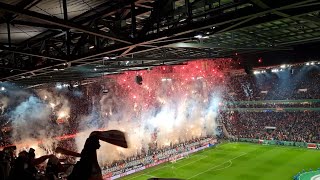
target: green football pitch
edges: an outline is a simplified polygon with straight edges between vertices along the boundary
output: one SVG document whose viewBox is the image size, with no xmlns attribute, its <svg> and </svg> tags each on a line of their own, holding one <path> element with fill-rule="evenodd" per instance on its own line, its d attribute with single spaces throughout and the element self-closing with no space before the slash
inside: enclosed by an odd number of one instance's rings
<svg viewBox="0 0 320 180">
<path fill-rule="evenodd" d="M 212 180 L 287 180 L 293 179 L 293 176 L 305 169 L 305 170 L 316 169 L 320 167 L 320 150 L 312 150 L 294 147 L 276 146 L 261 145 L 245 143 L 225 143 L 213 148 L 209 148 L 200 152 L 193 154 L 189 158 L 185 158 L 174 163 L 169 162 L 122 178 L 128 180 L 145 180 L 153 177 L 164 178 L 168 178 Z"/>
</svg>

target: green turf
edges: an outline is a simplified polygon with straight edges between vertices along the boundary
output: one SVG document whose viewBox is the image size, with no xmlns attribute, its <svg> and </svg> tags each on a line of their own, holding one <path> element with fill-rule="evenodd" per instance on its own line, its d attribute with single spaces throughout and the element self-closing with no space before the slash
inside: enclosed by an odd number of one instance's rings
<svg viewBox="0 0 320 180">
<path fill-rule="evenodd" d="M 244 143 L 228 143 L 219 145 L 215 148 L 210 148 L 192 155 L 188 158 L 183 159 L 174 163 L 167 163 L 121 178 L 124 179 L 145 180 L 151 177 L 191 179 L 212 180 L 281 180 L 292 179 L 294 175 L 303 170 L 316 169 L 320 166 L 320 151 L 293 147 L 272 146 Z"/>
</svg>

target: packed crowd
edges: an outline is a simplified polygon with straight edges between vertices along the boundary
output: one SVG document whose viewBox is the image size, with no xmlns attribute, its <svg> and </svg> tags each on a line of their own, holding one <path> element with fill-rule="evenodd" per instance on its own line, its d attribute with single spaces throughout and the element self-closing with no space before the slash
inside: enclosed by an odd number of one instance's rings
<svg viewBox="0 0 320 180">
<path fill-rule="evenodd" d="M 73 176 L 69 169 L 77 168 L 70 165 L 75 163 L 75 157 L 71 157 L 51 154 L 42 156 L 38 158 L 35 158 L 35 150 L 31 148 L 27 151 L 20 151 L 17 157 L 15 155 L 16 146 L 11 146 L 3 149 L 0 153 L 0 180 L 17 180 L 21 179 L 32 180 L 38 179 L 49 180 L 54 180 L 55 178 L 66 179 L 68 175 Z M 129 157 L 121 160 L 117 160 L 110 163 L 103 164 L 101 170 L 103 175 L 115 176 L 128 171 L 142 166 L 150 165 L 164 159 L 173 158 L 181 153 L 185 153 L 213 142 L 213 137 L 203 137 L 199 138 L 195 138 L 189 141 L 172 144 L 159 148 L 146 151 L 135 156 Z M 81 157 L 87 159 L 88 157 L 82 155 L 87 151 L 83 150 L 81 153 Z M 47 165 L 43 163 L 48 159 Z M 94 151 L 99 148 L 93 148 Z M 94 162 L 94 158 L 90 161 Z M 57 162 L 65 162 L 62 164 Z M 65 147 L 69 145 L 66 143 Z M 85 147 L 88 144 L 87 141 Z M 92 145 L 87 147 L 92 147 Z"/>
<path fill-rule="evenodd" d="M 299 103 L 294 102 L 290 103 L 286 102 L 266 102 L 260 103 L 256 101 L 256 103 L 249 103 L 241 102 L 241 101 L 237 103 L 235 102 L 226 103 L 226 107 L 229 108 L 265 108 L 263 109 L 272 108 L 316 108 L 320 107 L 320 102 L 297 102 Z"/>
<path fill-rule="evenodd" d="M 314 99 L 320 99 L 320 77 L 317 70 L 307 70 L 304 68 L 299 68 L 292 73 L 288 70 L 277 73 L 253 75 L 244 75 L 232 76 L 228 79 L 226 84 L 228 90 L 224 95 L 225 100 L 232 103 L 226 103 L 226 108 L 220 112 L 218 119 L 226 129 L 225 135 L 231 137 L 244 138 L 267 139 L 303 142 L 311 142 L 320 143 L 320 111 L 282 111 L 281 108 L 316 108 L 320 107 L 320 102 L 315 101 L 311 102 L 302 102 L 288 103 L 289 100 Z M 145 166 L 153 163 L 163 157 L 167 158 L 172 157 L 179 153 L 185 152 L 193 148 L 197 148 L 203 144 L 199 143 L 212 137 L 201 138 L 193 139 L 187 142 L 183 142 L 164 147 L 153 149 L 146 149 L 134 156 L 121 159 L 103 164 L 102 171 L 106 173 L 123 173 L 128 169 L 138 165 Z M 13 149 L 9 147 L 0 152 L 0 179 L 15 179 L 13 175 L 18 174 L 24 174 L 27 179 L 33 179 L 40 174 L 37 168 L 45 159 L 54 159 L 55 155 L 50 155 L 44 156 L 39 159 L 35 159 L 33 150 L 19 152 L 18 157 L 14 157 Z M 91 105 L 82 103 L 82 101 L 76 98 L 71 98 L 70 103 L 78 105 L 77 107 L 71 107 L 70 117 L 66 119 L 67 123 L 64 134 L 72 134 L 78 132 L 79 117 L 84 114 L 89 114 Z M 0 140 L 0 146 L 3 147 L 10 145 L 10 131 L 1 129 Z M 227 108 L 246 108 L 250 109 L 261 108 L 277 108 L 282 112 L 267 111 L 269 112 L 259 112 L 231 110 Z M 255 101 L 258 100 L 287 100 L 287 102 L 279 103 L 270 102 L 266 103 L 235 103 L 243 101 Z M 73 141 L 61 141 L 58 145 L 73 150 Z M 58 172 L 49 168 L 44 170 L 41 176 Z M 52 116 L 53 122 L 59 125 L 56 116 Z"/>
<path fill-rule="evenodd" d="M 319 89 L 320 79 L 319 70 L 316 68 L 310 69 L 303 67 L 299 67 L 291 73 L 291 69 L 286 69 L 281 72 L 275 73 L 270 73 L 251 75 L 244 75 L 230 76 L 227 84 L 228 94 L 224 97 L 229 100 L 239 101 L 246 100 L 281 100 L 304 99 L 320 99 L 320 87 Z"/>
<path fill-rule="evenodd" d="M 291 141 L 306 142 L 320 142 L 320 112 L 315 111 L 281 112 L 234 112 L 226 111 L 221 114 L 220 118 L 230 136 L 241 138 L 269 139 L 277 140 Z"/>
<path fill-rule="evenodd" d="M 157 149 L 151 150 L 146 154 L 141 154 L 137 156 L 127 158 L 126 160 L 115 161 L 110 164 L 103 167 L 104 174 L 108 174 L 114 176 L 125 173 L 134 169 L 137 169 L 141 167 L 151 167 L 158 164 L 162 162 L 173 161 L 177 159 L 182 158 L 186 156 L 199 148 L 203 148 L 208 146 L 210 144 L 215 144 L 216 140 L 212 137 L 209 136 L 205 137 L 197 138 L 184 142 L 177 143 Z"/>
<path fill-rule="evenodd" d="M 48 159 L 52 159 L 57 158 L 51 154 L 42 156 L 38 158 L 35 158 L 35 150 L 31 147 L 28 152 L 24 150 L 20 152 L 16 158 L 14 151 L 17 149 L 14 145 L 3 149 L 0 153 L 0 179 L 5 180 L 20 180 L 18 179 L 33 180 L 41 178 L 47 180 L 53 180 L 55 175 L 57 174 L 57 170 L 52 169 L 52 160 L 48 162 L 45 170 L 46 174 L 40 174 L 40 170 L 44 167 L 40 165 Z M 55 167 L 58 168 L 64 168 L 62 167 Z"/>
<path fill-rule="evenodd" d="M 145 150 L 147 151 L 142 151 L 138 154 L 134 156 L 128 157 L 124 159 L 118 160 L 112 161 L 114 162 L 107 163 L 103 165 L 103 169 L 108 170 L 106 169 L 111 169 L 115 167 L 122 167 L 122 166 L 126 167 L 126 164 L 130 164 L 130 162 L 137 161 L 138 161 L 144 165 L 146 165 L 152 162 L 153 162 L 153 157 L 158 156 L 162 156 L 164 153 L 173 149 L 177 149 L 181 148 L 181 152 L 176 151 L 176 153 L 180 153 L 184 150 L 189 150 L 191 149 L 187 149 L 188 145 L 192 145 L 193 143 L 197 143 L 203 141 L 209 142 L 208 141 L 208 140 L 213 138 L 214 137 L 206 136 L 208 137 L 195 138 L 188 141 L 177 143 L 171 143 L 170 145 L 159 147 L 161 148 L 149 149 Z M 196 144 L 198 145 L 193 147 L 197 147 L 202 144 Z M 149 160 L 150 158 L 151 157 L 152 160 Z M 145 158 L 148 157 L 150 157 L 149 158 Z"/>
</svg>

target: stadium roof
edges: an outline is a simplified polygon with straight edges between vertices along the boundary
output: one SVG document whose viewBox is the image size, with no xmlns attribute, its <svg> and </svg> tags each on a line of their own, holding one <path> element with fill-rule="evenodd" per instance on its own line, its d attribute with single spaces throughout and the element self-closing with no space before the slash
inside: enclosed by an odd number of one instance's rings
<svg viewBox="0 0 320 180">
<path fill-rule="evenodd" d="M 19 83 L 30 86 L 51 82 L 60 82 L 83 81 L 103 75 L 115 73 L 120 73 L 125 70 L 143 69 L 158 65 L 169 64 L 179 64 L 189 60 L 222 57 L 232 57 L 240 55 L 257 57 L 263 53 L 274 52 L 285 54 L 300 49 L 308 49 L 308 43 L 320 43 L 320 0 L 176 0 L 35 0 L 1 0 L 0 5 L 0 70 L 0 80 Z"/>
</svg>

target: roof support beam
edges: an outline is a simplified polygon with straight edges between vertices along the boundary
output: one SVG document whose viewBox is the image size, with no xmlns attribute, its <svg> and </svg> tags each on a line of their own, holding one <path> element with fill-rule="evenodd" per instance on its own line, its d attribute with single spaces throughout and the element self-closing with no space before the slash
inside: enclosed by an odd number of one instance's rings
<svg viewBox="0 0 320 180">
<path fill-rule="evenodd" d="M 176 43 L 174 44 L 168 45 L 165 47 L 180 48 L 212 48 L 229 49 L 248 49 L 265 50 L 293 50 L 292 48 L 288 48 L 274 47 L 263 47 L 253 46 L 249 47 L 245 46 L 226 46 L 214 44 L 196 43 Z"/>
<path fill-rule="evenodd" d="M 41 27 L 51 29 L 59 29 L 57 30 L 63 29 L 59 26 L 49 24 L 45 24 L 36 22 L 25 21 L 19 20 L 14 20 L 9 23 L 13 25 L 13 26 L 16 25 L 21 25 L 35 27 Z"/>
<path fill-rule="evenodd" d="M 135 3 L 133 0 L 131 3 L 131 26 L 132 26 L 131 28 L 132 38 L 136 37 L 136 16 Z"/>
<path fill-rule="evenodd" d="M 15 6 L 0 2 L 0 8 L 1 10 L 19 14 L 31 17 L 32 18 L 48 23 L 52 24 L 66 28 L 73 29 L 86 33 L 104 38 L 110 39 L 127 44 L 131 44 L 131 42 L 119 39 L 115 37 L 113 37 L 106 33 L 102 31 L 84 27 L 80 25 L 67 21 L 56 18 L 50 16 L 35 12 L 23 9 L 19 9 L 15 7 Z"/>
<path fill-rule="evenodd" d="M 3 46 L 0 46 L 0 50 L 1 50 L 13 53 L 25 55 L 36 57 L 44 58 L 53 60 L 57 61 L 66 62 L 66 60 L 55 57 L 52 57 L 40 54 L 31 53 L 18 50 L 17 50 Z"/>
<path fill-rule="evenodd" d="M 40 2 L 41 1 L 43 0 L 24 0 L 20 1 L 16 6 L 19 8 L 24 9 L 29 9 Z M 8 20 L 11 21 L 15 19 L 18 15 L 11 13 L 9 14 L 7 14 Z M 4 22 L 0 22 L 0 24 L 2 23 Z"/>
<path fill-rule="evenodd" d="M 300 20 L 304 21 L 308 21 L 313 23 L 320 24 L 320 20 L 319 19 L 317 20 L 318 19 L 313 20 L 309 18 L 299 17 L 293 17 L 290 19 L 292 19 L 300 21 Z M 270 9 L 270 7 L 261 0 L 251 0 L 252 2 L 258 6 L 263 9 Z M 282 17 L 289 17 L 291 16 L 287 14 L 279 11 L 276 11 L 273 13 Z"/>
<path fill-rule="evenodd" d="M 66 31 L 65 37 L 66 35 L 65 39 L 66 37 L 66 52 L 68 58 L 70 54 L 70 46 L 71 42 L 70 35 L 70 31 L 68 28 Z M 68 21 L 68 17 L 67 6 L 67 0 L 63 0 L 63 8 L 64 20 L 67 21 Z"/>
<path fill-rule="evenodd" d="M 272 15 L 275 11 L 281 11 L 286 10 L 285 12 L 293 16 L 299 16 L 307 14 L 312 12 L 319 11 L 319 6 L 308 6 L 298 9 L 292 9 L 292 7 L 316 1 L 317 0 L 293 0 L 292 4 L 286 1 L 280 1 L 276 8 L 265 10 L 259 10 L 255 8 L 249 7 L 242 8 L 237 10 L 237 12 L 229 12 L 222 15 L 214 18 L 208 19 L 204 22 L 193 22 L 185 26 L 180 27 L 161 32 L 156 35 L 148 35 L 145 39 L 141 39 L 137 44 L 133 45 L 129 45 L 117 44 L 112 47 L 106 48 L 100 51 L 93 54 L 88 54 L 82 57 L 75 57 L 75 59 L 69 62 L 74 63 L 89 60 L 87 62 L 80 65 L 83 65 L 101 62 L 102 58 L 99 60 L 89 62 L 90 59 L 107 55 L 107 56 L 116 52 L 117 53 L 120 51 L 125 51 L 132 46 L 138 46 L 151 44 L 154 42 L 172 39 L 175 38 L 190 37 L 190 33 L 196 32 L 200 30 L 211 28 L 214 26 L 218 28 L 214 29 L 217 30 L 221 27 L 225 28 L 231 25 L 236 22 L 242 21 L 249 18 L 254 17 L 258 17 L 248 23 L 244 23 L 234 28 L 239 29 L 255 25 L 272 21 L 277 20 L 288 19 L 281 17 Z M 126 55 L 133 55 L 131 54 L 141 53 L 149 51 L 156 50 L 171 43 L 166 43 L 164 44 L 160 44 L 159 47 L 151 48 L 140 50 L 136 48 L 131 51 Z M 38 74 L 46 74 L 51 72 L 54 67 L 59 66 L 57 65 L 54 66 L 52 66 L 34 70 L 31 72 L 42 72 Z M 11 76 L 4 79 L 19 79 L 20 74 Z M 228 32 L 235 30 L 233 29 L 229 29 Z M 285 2 L 287 4 L 280 4 Z"/>
<path fill-rule="evenodd" d="M 7 24 L 7 28 L 8 42 L 10 48 L 11 48 L 11 44 L 12 46 L 11 41 L 11 35 L 10 24 L 8 20 L 7 22 L 6 26 Z"/>
</svg>

